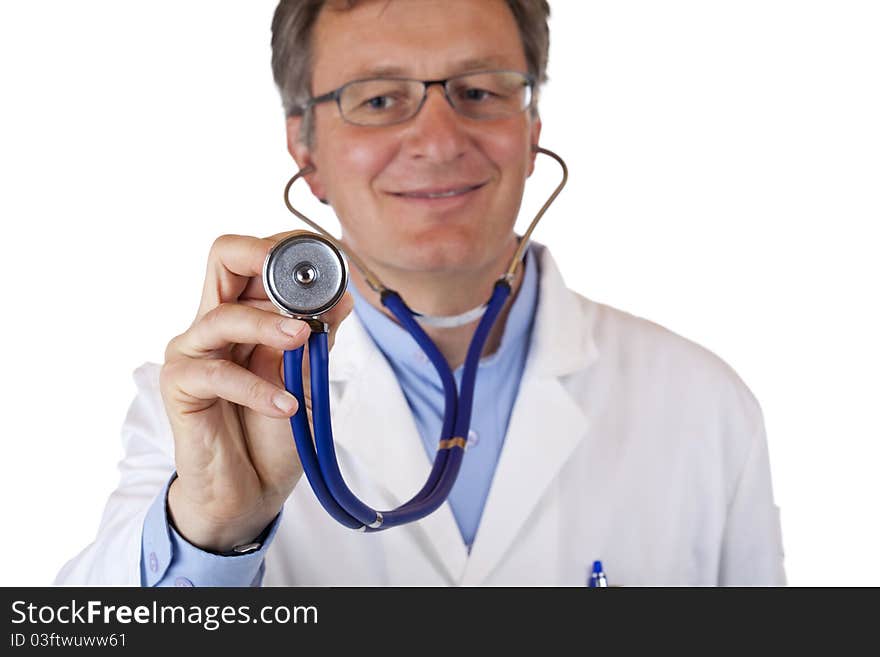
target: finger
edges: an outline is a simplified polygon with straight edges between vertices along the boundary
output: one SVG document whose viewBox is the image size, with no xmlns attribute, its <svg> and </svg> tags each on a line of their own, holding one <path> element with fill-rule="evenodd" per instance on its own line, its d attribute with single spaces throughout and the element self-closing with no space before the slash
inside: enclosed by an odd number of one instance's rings
<svg viewBox="0 0 880 657">
<path fill-rule="evenodd" d="M 250 371 L 276 386 L 283 388 L 285 387 L 283 375 L 283 352 L 264 346 L 257 346 L 254 350 L 249 360 L 247 367 Z"/>
<path fill-rule="evenodd" d="M 337 304 L 329 311 L 320 316 L 320 319 L 327 323 L 329 327 L 329 347 L 332 348 L 335 342 L 336 333 L 343 320 L 347 318 L 351 313 L 354 307 L 354 303 L 353 296 L 347 291 Z M 279 312 L 272 302 L 267 300 L 247 299 L 239 303 L 270 312 Z"/>
<path fill-rule="evenodd" d="M 215 240 L 210 250 L 204 286 L 197 319 L 206 314 L 220 304 L 237 300 L 246 288 L 251 280 L 261 276 L 263 264 L 268 253 L 275 241 L 250 236 L 234 235 L 222 235 Z M 260 296 L 257 290 L 258 298 L 267 298 L 264 291 Z"/>
<path fill-rule="evenodd" d="M 237 344 L 232 347 L 230 360 L 246 367 L 252 371 L 257 371 L 250 365 L 254 349 L 260 345 L 248 344 Z M 268 300 L 246 299 L 240 298 L 239 303 L 245 305 L 272 313 L 282 315 L 274 304 Z M 274 359 L 280 364 L 282 351 L 263 347 L 263 349 L 267 349 L 272 353 L 278 356 Z M 272 380 L 270 377 L 266 380 Z"/>
<path fill-rule="evenodd" d="M 246 284 L 239 296 L 240 299 L 250 299 L 267 300 L 268 297 L 263 284 L 262 277 L 262 267 L 263 263 L 260 263 L 260 276 L 252 278 L 246 282 Z M 263 241 L 273 245 L 290 236 L 296 234 L 309 234 L 309 231 L 301 230 L 293 230 L 280 233 L 264 238 Z M 263 257 L 265 258 L 268 253 L 268 249 Z"/>
<path fill-rule="evenodd" d="M 274 304 L 267 299 L 263 299 L 245 298 L 241 296 L 238 303 L 262 310 L 278 314 L 282 314 Z"/>
<path fill-rule="evenodd" d="M 257 346 L 253 344 L 236 344 L 231 347 L 229 360 L 243 367 L 250 369 L 249 365 L 253 352 Z"/>
<path fill-rule="evenodd" d="M 246 369 L 226 360 L 183 359 L 164 364 L 160 373 L 160 384 L 163 396 L 172 407 L 184 414 L 199 412 L 213 405 L 217 399 L 223 399 L 235 404 L 249 408 L 262 415 L 275 418 L 291 416 L 297 409 L 296 399 L 285 390 L 274 385 Z"/>
<path fill-rule="evenodd" d="M 338 326 L 350 313 L 354 306 L 354 301 L 352 295 L 347 291 L 336 305 L 329 311 L 319 317 L 333 327 Z M 266 299 L 245 298 L 243 294 L 238 303 L 255 308 L 280 314 L 279 310 L 272 302 Z"/>
<path fill-rule="evenodd" d="M 249 362 L 249 369 L 269 382 L 274 383 L 281 388 L 285 387 L 283 358 L 282 354 L 262 346 L 258 346 L 254 351 Z M 311 396 L 310 373 L 308 350 L 306 349 L 302 363 L 303 398 L 310 426 L 312 421 L 311 410 Z"/>
<path fill-rule="evenodd" d="M 172 340 L 166 353 L 166 360 L 172 360 L 180 356 L 195 358 L 223 358 L 227 356 L 228 347 L 233 344 L 263 344 L 280 349 L 295 349 L 303 345 L 308 338 L 309 333 L 307 323 L 241 304 L 224 303 L 210 311 L 192 325 L 186 332 Z"/>
</svg>

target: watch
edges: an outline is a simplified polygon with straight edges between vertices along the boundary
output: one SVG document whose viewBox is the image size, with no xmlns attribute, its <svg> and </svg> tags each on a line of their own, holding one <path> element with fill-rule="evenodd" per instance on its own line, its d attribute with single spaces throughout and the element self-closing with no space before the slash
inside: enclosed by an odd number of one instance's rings
<svg viewBox="0 0 880 657">
<path fill-rule="evenodd" d="M 222 556 L 238 556 L 259 550 L 262 546 L 262 542 L 258 541 L 247 543 L 235 546 L 230 550 L 225 552 L 220 552 L 214 553 Z"/>
</svg>

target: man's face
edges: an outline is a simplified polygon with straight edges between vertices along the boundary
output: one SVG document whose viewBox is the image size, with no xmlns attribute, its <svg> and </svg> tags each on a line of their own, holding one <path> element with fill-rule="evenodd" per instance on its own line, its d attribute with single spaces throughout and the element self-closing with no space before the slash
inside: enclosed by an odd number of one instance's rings
<svg viewBox="0 0 880 657">
<path fill-rule="evenodd" d="M 318 170 L 309 180 L 314 193 L 330 202 L 340 219 L 344 239 L 372 265 L 399 273 L 467 271 L 504 268 L 515 244 L 513 230 L 525 182 L 532 169 L 541 124 L 527 110 L 506 119 L 479 120 L 462 117 L 446 102 L 441 85 L 432 85 L 418 115 L 400 124 L 378 127 L 354 126 L 342 120 L 335 102 L 314 107 L 314 137 L 311 148 L 293 144 L 299 120 L 289 120 L 289 141 L 301 166 L 312 162 Z M 313 32 L 313 95 L 323 94 L 353 80 L 379 76 L 399 76 L 425 80 L 442 79 L 461 73 L 494 69 L 527 72 L 527 64 L 515 20 L 504 0 L 375 0 L 361 2 L 349 11 L 322 10 Z"/>
</svg>

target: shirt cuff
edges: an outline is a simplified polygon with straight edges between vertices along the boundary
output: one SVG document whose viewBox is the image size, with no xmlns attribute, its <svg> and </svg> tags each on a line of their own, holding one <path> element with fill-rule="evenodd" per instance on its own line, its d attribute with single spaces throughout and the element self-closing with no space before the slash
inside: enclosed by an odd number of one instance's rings
<svg viewBox="0 0 880 657">
<path fill-rule="evenodd" d="M 274 537 L 280 523 L 281 511 L 268 527 L 261 547 L 257 550 L 239 555 L 225 556 L 207 552 L 191 544 L 182 537 L 170 523 L 167 510 L 167 495 L 170 484 L 177 477 L 175 472 L 151 504 L 143 522 L 141 565 L 141 586 L 196 586 L 229 587 L 260 586 L 263 576 L 265 554 Z"/>
</svg>

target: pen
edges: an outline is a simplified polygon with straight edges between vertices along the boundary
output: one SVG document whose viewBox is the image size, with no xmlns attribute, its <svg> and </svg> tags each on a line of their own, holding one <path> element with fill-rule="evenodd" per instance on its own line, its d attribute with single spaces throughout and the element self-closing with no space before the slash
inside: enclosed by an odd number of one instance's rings
<svg viewBox="0 0 880 657">
<path fill-rule="evenodd" d="M 602 587 L 608 587 L 607 579 L 603 569 L 601 561 L 597 560 L 593 563 L 592 572 L 590 577 L 589 588 Z"/>
</svg>

